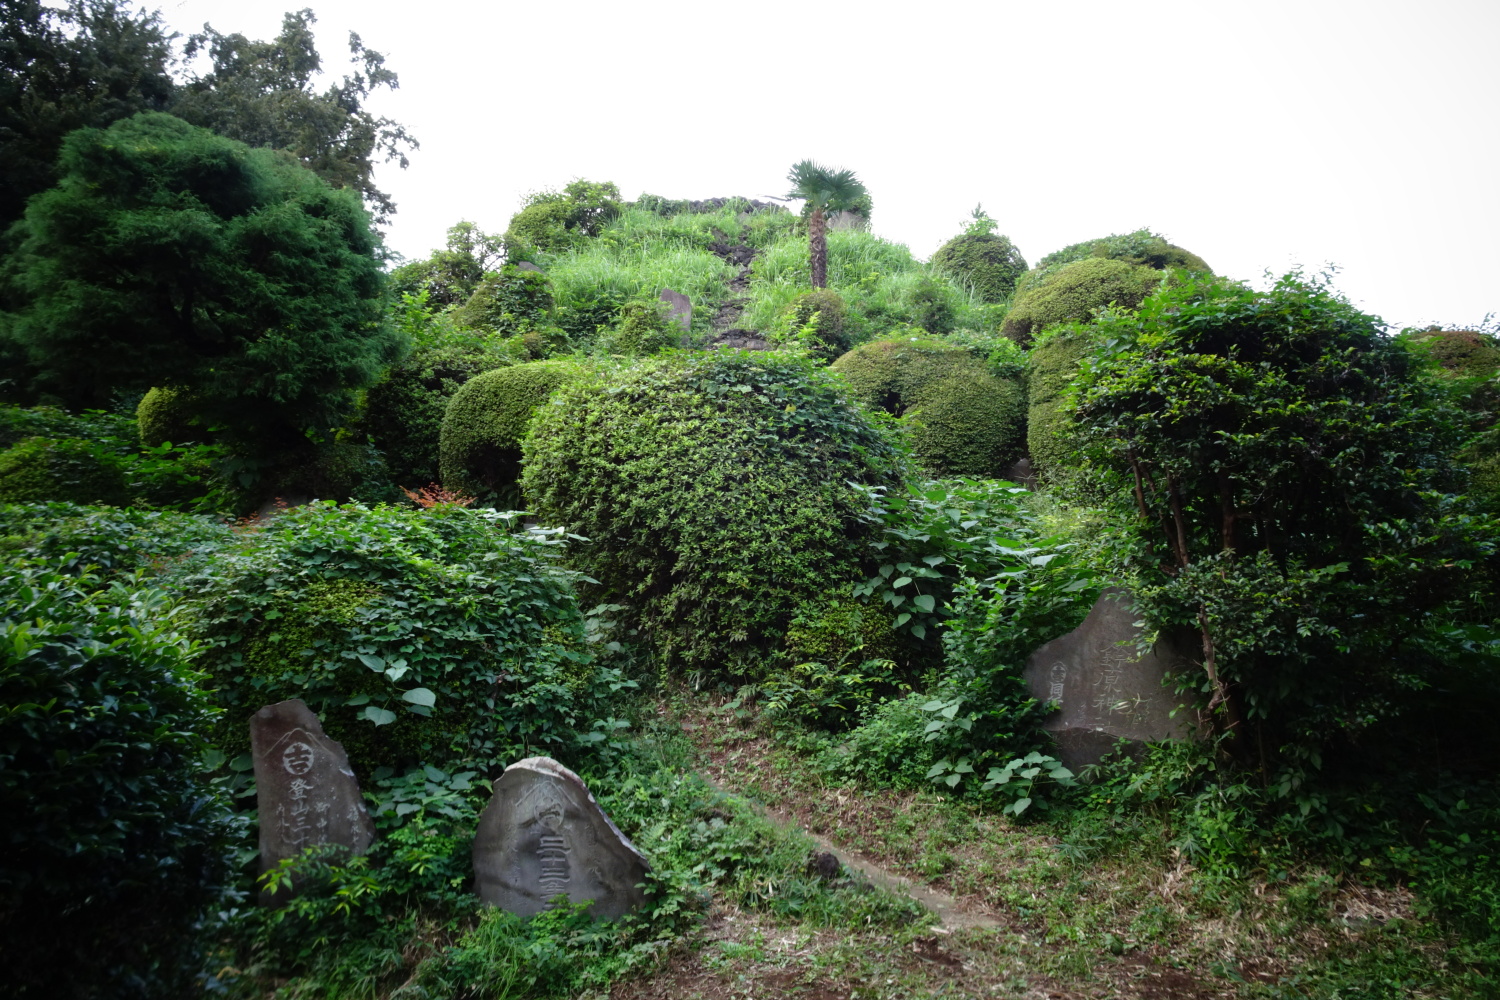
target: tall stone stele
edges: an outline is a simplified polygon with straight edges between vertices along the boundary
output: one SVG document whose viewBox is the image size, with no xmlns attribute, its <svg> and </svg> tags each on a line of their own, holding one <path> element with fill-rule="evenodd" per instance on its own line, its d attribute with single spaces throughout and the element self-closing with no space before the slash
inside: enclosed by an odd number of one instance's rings
<svg viewBox="0 0 1500 1000">
<path fill-rule="evenodd" d="M 1023 676 L 1032 697 L 1040 702 L 1055 702 L 1059 709 L 1042 727 L 1052 734 L 1059 759 L 1073 769 L 1096 763 L 1123 739 L 1138 747 L 1147 742 L 1195 738 L 1199 730 L 1195 708 L 1166 685 L 1167 677 L 1200 671 L 1189 654 L 1190 645 L 1182 638 L 1163 634 L 1145 655 L 1138 654 L 1137 643 L 1142 631 L 1125 590 L 1111 587 L 1101 595 L 1082 624 L 1075 630 L 1038 648 L 1027 660 Z"/>
<path fill-rule="evenodd" d="M 301 854 L 305 848 L 327 844 L 338 845 L 352 854 L 364 854 L 375 839 L 375 830 L 343 746 L 324 735 L 319 718 L 299 698 L 263 707 L 250 718 L 250 739 L 257 790 L 261 871 L 272 869 L 282 860 Z M 261 902 L 273 905 L 287 900 L 289 892 L 261 894 Z"/>
<path fill-rule="evenodd" d="M 611 821 L 576 774 L 549 757 L 530 757 L 509 766 L 495 784 L 492 799 L 482 814 L 472 848 L 477 893 L 483 901 L 522 916 L 532 916 L 552 907 L 560 894 L 573 903 L 591 902 L 590 915 L 600 919 L 616 919 L 644 905 L 645 895 L 640 886 L 650 868 L 648 861 Z"/>
</svg>

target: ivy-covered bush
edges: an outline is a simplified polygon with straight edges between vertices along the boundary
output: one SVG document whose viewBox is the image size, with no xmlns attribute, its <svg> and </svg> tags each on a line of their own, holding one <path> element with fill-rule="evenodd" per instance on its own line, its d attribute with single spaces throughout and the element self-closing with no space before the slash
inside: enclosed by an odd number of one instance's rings
<svg viewBox="0 0 1500 1000">
<path fill-rule="evenodd" d="M 1050 325 L 1071 320 L 1085 320 L 1098 308 L 1112 304 L 1125 309 L 1135 308 L 1162 284 L 1162 272 L 1149 267 L 1103 257 L 1089 257 L 1059 266 L 1037 280 L 1026 284 L 1018 291 L 1002 324 L 1002 332 L 1024 346 L 1029 345 L 1037 334 Z"/>
<path fill-rule="evenodd" d="M 540 410 L 524 446 L 523 491 L 542 522 L 560 525 L 587 538 L 570 549 L 579 566 L 646 631 L 668 663 L 682 668 L 745 675 L 761 671 L 764 656 L 777 646 L 796 607 L 856 578 L 864 553 L 866 503 L 849 483 L 894 483 L 896 452 L 877 428 L 849 402 L 834 379 L 810 361 L 765 353 L 716 352 L 648 360 L 611 378 L 573 382 Z"/>
<path fill-rule="evenodd" d="M 22 440 L 0 455 L 0 502 L 17 503 L 42 502 L 55 500 L 79 503 L 119 504 L 125 501 L 125 482 L 118 458 L 106 448 L 94 442 L 76 438 L 51 438 L 33 437 Z"/>
<path fill-rule="evenodd" d="M 181 576 L 214 549 L 229 542 L 233 532 L 220 518 L 191 514 L 117 507 L 92 507 L 63 502 L 0 504 L 0 563 L 28 562 L 73 575 L 89 572 L 106 578 L 127 577 L 143 570 L 163 587 L 171 586 L 165 580 Z"/>
<path fill-rule="evenodd" d="M 498 271 L 485 274 L 469 298 L 451 314 L 454 322 L 461 326 L 491 331 L 502 336 L 518 335 L 530 330 L 549 325 L 554 302 L 550 283 L 544 274 L 512 265 L 507 265 Z"/>
<path fill-rule="evenodd" d="M 832 366 L 845 376 L 855 397 L 870 408 L 883 410 L 901 419 L 911 434 L 915 454 L 926 470 L 936 476 L 993 477 L 1022 454 L 1025 394 L 1017 382 L 992 376 L 985 363 L 964 347 L 933 339 L 889 339 L 863 345 L 840 358 Z"/>
<path fill-rule="evenodd" d="M 830 289 L 815 289 L 799 296 L 787 309 L 786 325 L 791 336 L 799 341 L 811 356 L 825 362 L 830 362 L 848 351 L 852 345 L 849 330 L 846 325 L 846 304 L 838 293 Z"/>
<path fill-rule="evenodd" d="M 557 533 L 522 530 L 518 516 L 446 505 L 420 511 L 317 503 L 286 511 L 216 556 L 183 585 L 194 598 L 192 633 L 206 645 L 197 662 L 209 673 L 216 701 L 229 710 L 215 738 L 231 759 L 246 747 L 245 717 L 265 704 L 298 697 L 319 713 L 330 736 L 343 742 L 357 771 L 366 775 L 379 766 L 505 762 L 537 752 L 576 761 L 619 675 L 598 666 L 585 639 L 585 622 L 572 592 L 573 575 L 557 567 Z"/>
<path fill-rule="evenodd" d="M 0 405 L 0 450 L 6 449 L 26 438 L 77 438 L 99 442 L 109 442 L 115 450 L 133 449 L 139 445 L 134 419 L 95 409 L 76 415 L 55 407 L 41 406 L 30 408 Z"/>
<path fill-rule="evenodd" d="M 1068 437 L 1069 415 L 1064 403 L 1064 395 L 1076 376 L 1081 359 L 1093 349 L 1094 341 L 1087 326 L 1072 325 L 1056 328 L 1041 337 L 1029 353 L 1027 436 L 1028 451 L 1034 470 L 1054 479 L 1068 466 L 1072 446 Z"/>
<path fill-rule="evenodd" d="M 965 233 L 947 242 L 934 253 L 930 261 L 932 266 L 967 286 L 985 302 L 998 303 L 1008 301 L 1015 289 L 1018 278 L 1027 271 L 1027 262 L 1007 236 L 990 233 Z"/>
<path fill-rule="evenodd" d="M 621 309 L 615 328 L 603 338 L 603 347 L 611 353 L 631 357 L 649 356 L 671 348 L 683 346 L 685 332 L 679 322 L 672 318 L 666 303 L 656 299 L 636 299 L 626 303 Z"/>
<path fill-rule="evenodd" d="M 6 994 L 21 997 L 103 996 L 144 1000 L 191 994 L 201 964 L 199 922 L 217 901 L 231 871 L 236 827 L 204 772 L 205 732 L 214 714 L 164 593 L 107 585 L 87 574 L 72 576 L 35 564 L 10 567 L 0 594 L 0 761 L 0 930 L 6 943 Z"/>
<path fill-rule="evenodd" d="M 535 362 L 489 371 L 467 381 L 451 398 L 442 423 L 440 446 L 441 481 L 448 490 L 473 496 L 485 503 L 519 506 L 515 487 L 521 472 L 522 441 L 534 412 L 562 386 L 581 377 L 584 369 L 575 361 L 556 360 Z"/>
<path fill-rule="evenodd" d="M 383 455 L 393 482 L 414 489 L 440 481 L 440 440 L 443 421 L 450 400 L 462 385 L 478 374 L 512 364 L 510 357 L 476 346 L 454 345 L 422 348 L 386 372 L 381 380 L 367 390 L 359 428 Z"/>
</svg>

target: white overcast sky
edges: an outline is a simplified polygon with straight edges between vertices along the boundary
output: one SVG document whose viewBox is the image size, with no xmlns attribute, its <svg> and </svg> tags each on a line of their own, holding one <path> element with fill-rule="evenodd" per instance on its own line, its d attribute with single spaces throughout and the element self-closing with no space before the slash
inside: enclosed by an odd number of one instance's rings
<svg viewBox="0 0 1500 1000">
<path fill-rule="evenodd" d="M 774 0 L 739 7 L 697 2 L 370 2 L 366 0 L 308 0 L 318 17 L 318 44 L 328 72 L 342 74 L 350 29 L 400 74 L 401 89 L 371 102 L 373 109 L 406 125 L 421 142 L 408 170 L 382 169 L 377 181 L 399 204 L 386 241 L 406 257 L 426 256 L 460 218 L 502 231 L 525 192 L 583 178 L 615 181 L 627 198 L 784 195 L 789 165 L 804 158 L 855 170 L 874 198 L 873 230 L 927 258 L 980 201 L 1030 261 L 1078 240 L 1148 226 L 1205 258 L 1217 272 L 1258 282 L 1265 271 L 1338 266 L 1336 285 L 1356 303 L 1394 324 L 1474 325 L 1500 308 L 1500 0 L 1173 2 L 1039 0 L 876 5 Z M 162 16 L 183 35 L 210 21 L 217 30 L 268 39 L 295 1 L 164 0 Z"/>
</svg>

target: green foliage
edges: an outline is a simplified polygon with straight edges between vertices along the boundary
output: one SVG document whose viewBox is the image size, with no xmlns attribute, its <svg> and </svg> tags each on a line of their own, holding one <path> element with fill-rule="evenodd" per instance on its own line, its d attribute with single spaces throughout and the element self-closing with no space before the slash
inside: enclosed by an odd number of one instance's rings
<svg viewBox="0 0 1500 1000">
<path fill-rule="evenodd" d="M 1001 327 L 1003 333 L 1024 346 L 1029 345 L 1042 330 L 1057 323 L 1087 319 L 1098 309 L 1112 304 L 1125 309 L 1133 309 L 1161 285 L 1162 273 L 1152 268 L 1104 257 L 1087 257 L 1060 266 L 1034 281 L 1024 283 L 1018 290 Z"/>
<path fill-rule="evenodd" d="M 863 501 L 849 483 L 886 484 L 895 479 L 894 452 L 878 430 L 849 405 L 834 382 L 810 362 L 776 355 L 717 352 L 648 360 L 607 380 L 574 382 L 542 409 L 524 446 L 523 490 L 539 518 L 585 536 L 570 553 L 608 595 L 626 604 L 669 663 L 733 674 L 757 673 L 759 659 L 777 645 L 795 608 L 851 578 L 861 557 Z"/>
<path fill-rule="evenodd" d="M 892 615 L 882 606 L 861 602 L 842 595 L 832 595 L 822 600 L 809 602 L 798 609 L 788 628 L 782 654 L 787 667 L 763 685 L 768 715 L 794 718 L 800 722 L 828 729 L 842 729 L 876 705 L 879 699 L 906 687 L 904 678 L 911 675 L 917 644 L 897 633 L 892 624 Z"/>
<path fill-rule="evenodd" d="M 788 309 L 785 321 L 787 327 L 800 345 L 813 357 L 828 363 L 846 353 L 852 346 L 846 326 L 846 307 L 842 298 L 837 292 L 827 289 L 816 289 L 798 297 Z"/>
<path fill-rule="evenodd" d="M 526 206 L 512 218 L 504 237 L 508 257 L 512 262 L 527 259 L 536 253 L 558 253 L 577 246 L 586 238 L 597 236 L 606 224 L 617 216 L 622 208 L 619 190 L 613 183 L 594 183 L 579 179 L 567 185 L 561 193 L 544 193 L 532 196 Z"/>
<path fill-rule="evenodd" d="M 1070 417 L 1065 397 L 1078 372 L 1080 362 L 1094 350 L 1095 342 L 1090 326 L 1075 325 L 1055 328 L 1048 334 L 1039 338 L 1027 357 L 1029 397 L 1027 420 L 1027 450 L 1036 471 L 1050 480 L 1058 480 L 1069 466 L 1072 447 L 1069 436 Z"/>
<path fill-rule="evenodd" d="M 188 993 L 200 965 L 199 921 L 218 900 L 229 872 L 234 823 L 203 772 L 204 732 L 213 714 L 163 592 L 103 585 L 87 573 L 68 577 L 46 567 L 12 566 L 0 596 L 0 804 L 7 818 L 0 839 L 0 929 L 7 943 L 7 992 L 23 997 L 94 996 L 149 998 Z"/>
<path fill-rule="evenodd" d="M 815 289 L 828 287 L 828 250 L 826 226 L 826 215 L 842 211 L 853 212 L 863 209 L 866 221 L 870 210 L 869 194 L 851 170 L 836 170 L 822 166 L 809 159 L 793 164 L 787 176 L 793 187 L 786 197 L 804 200 L 808 220 L 810 280 Z"/>
<path fill-rule="evenodd" d="M 354 195 L 333 191 L 307 171 L 266 150 L 252 150 L 165 115 L 145 113 L 102 130 L 80 130 L 68 138 L 61 158 L 62 183 L 31 201 L 14 264 L 19 286 L 29 303 L 14 328 L 53 391 L 74 405 L 105 404 L 116 390 L 144 391 L 154 385 L 189 386 L 199 394 L 205 421 L 228 428 L 246 447 L 274 448 L 273 438 L 300 440 L 304 428 L 333 428 L 348 406 L 348 390 L 369 382 L 400 346 L 395 333 L 381 322 L 382 286 L 374 234 Z"/>
<path fill-rule="evenodd" d="M 218 447 L 206 445 L 172 446 L 165 442 L 143 447 L 138 438 L 135 420 L 95 410 L 75 415 L 51 408 L 24 409 L 0 406 L 0 448 L 10 447 L 9 459 L 0 459 L 0 465 L 10 465 L 10 481 L 15 501 L 73 500 L 79 502 L 125 503 L 206 512 L 233 509 L 237 499 L 219 475 L 224 456 Z M 20 447 L 29 436 L 39 439 Z M 53 444 L 38 443 L 44 438 Z"/>
<path fill-rule="evenodd" d="M 1072 788 L 1076 785 L 1074 773 L 1055 758 L 1033 751 L 1022 757 L 1014 758 L 1002 766 L 990 768 L 982 790 L 987 792 L 1003 790 L 1000 794 L 1010 799 L 1001 812 L 1019 816 L 1035 804 L 1040 810 L 1048 806 L 1041 794 L 1038 787 Z"/>
<path fill-rule="evenodd" d="M 453 312 L 452 318 L 458 325 L 491 331 L 504 336 L 520 334 L 548 323 L 554 304 L 549 281 L 544 274 L 507 265 L 498 271 L 485 274 L 467 301 Z"/>
<path fill-rule="evenodd" d="M 1017 279 L 1027 270 L 1026 260 L 1006 236 L 989 233 L 966 233 L 951 239 L 934 253 L 930 261 L 933 266 L 972 288 L 973 292 L 987 303 L 1007 303 L 1015 289 Z"/>
<path fill-rule="evenodd" d="M 1109 480 L 1134 540 L 1114 555 L 1111 572 L 1128 581 L 1151 622 L 1200 631 L 1206 652 L 1202 682 L 1223 729 L 1238 734 L 1242 754 L 1254 743 L 1264 766 L 1316 771 L 1323 748 L 1339 746 L 1416 703 L 1415 691 L 1452 684 L 1474 663 L 1455 646 L 1454 622 L 1484 621 L 1493 583 L 1485 567 L 1495 550 L 1495 525 L 1473 517 L 1451 496 L 1463 479 L 1450 457 L 1461 437 L 1456 415 L 1419 375 L 1411 354 L 1325 284 L 1293 273 L 1265 293 L 1211 277 L 1194 280 L 1149 298 L 1138 313 L 1108 313 L 1091 334 L 1109 347 L 1081 378 L 1074 418 L 1089 461 Z"/>
<path fill-rule="evenodd" d="M 845 376 L 855 397 L 866 406 L 898 416 L 911 435 L 915 455 L 929 473 L 940 476 L 995 476 L 1021 453 L 1025 392 L 1014 382 L 997 378 L 986 371 L 986 364 L 964 348 L 941 340 L 912 338 L 883 340 L 866 344 L 838 359 L 832 367 Z"/>
<path fill-rule="evenodd" d="M 0 191 L 0 232 L 21 217 L 28 198 L 55 185 L 57 160 L 65 135 L 81 127 L 102 127 L 141 111 L 166 109 L 174 90 L 168 68 L 173 59 L 171 37 L 158 12 L 131 11 L 128 5 L 105 0 L 74 0 L 62 8 L 42 4 L 39 0 L 14 0 L 5 6 L 4 45 L 0 49 L 0 175 L 7 181 Z"/>
<path fill-rule="evenodd" d="M 218 519 L 205 516 L 128 508 L 90 507 L 67 503 L 51 503 L 0 505 L 0 552 L 6 562 L 32 563 L 72 575 L 91 573 L 107 579 L 128 578 L 143 570 L 165 588 L 173 586 L 170 580 L 187 572 L 210 552 L 231 540 L 231 530 Z"/>
<path fill-rule="evenodd" d="M 136 409 L 139 441 L 145 446 L 155 446 L 170 442 L 181 443 L 205 438 L 207 429 L 202 427 L 195 415 L 195 399 L 192 390 L 158 386 L 150 389 L 142 398 Z"/>
<path fill-rule="evenodd" d="M 392 481 L 414 488 L 440 481 L 440 440 L 444 417 L 450 401 L 459 388 L 476 375 L 512 364 L 511 359 L 483 348 L 458 344 L 419 349 L 390 369 L 367 391 L 358 427 L 384 456 Z"/>
<path fill-rule="evenodd" d="M 426 301 L 439 308 L 462 304 L 468 300 L 484 277 L 504 258 L 503 237 L 484 233 L 473 222 L 461 221 L 448 230 L 445 249 L 436 251 L 429 258 L 404 264 L 391 271 L 389 282 L 392 296 L 398 298 L 405 295 L 420 296 L 426 292 Z"/>
<path fill-rule="evenodd" d="M 125 482 L 118 462 L 108 449 L 91 441 L 75 438 L 46 438 L 34 437 L 23 440 L 0 454 L 0 503 L 44 502 L 53 500 L 87 504 L 117 504 L 123 502 L 125 495 Z"/>
<path fill-rule="evenodd" d="M 445 505 L 422 511 L 317 504 L 285 511 L 214 558 L 183 587 L 194 594 L 193 629 L 206 645 L 198 661 L 212 676 L 215 696 L 234 722 L 219 733 L 218 742 L 232 758 L 244 745 L 243 717 L 261 705 L 297 697 L 320 715 L 329 734 L 345 744 L 356 769 L 501 759 L 544 753 L 568 761 L 595 744 L 605 700 L 626 682 L 595 660 L 585 640 L 585 623 L 573 596 L 571 575 L 554 566 L 558 544 L 554 533 L 521 530 L 518 517 Z"/>
<path fill-rule="evenodd" d="M 1068 246 L 1045 256 L 1020 287 L 1024 289 L 1039 281 L 1045 281 L 1061 266 L 1077 261 L 1095 258 L 1111 259 L 1158 270 L 1181 269 L 1197 273 L 1213 273 L 1201 257 L 1167 242 L 1164 238 L 1145 229 L 1129 233 L 1113 235 Z"/>
<path fill-rule="evenodd" d="M 469 380 L 453 394 L 442 422 L 440 448 L 441 481 L 447 489 L 477 497 L 483 504 L 498 501 L 504 505 L 519 506 L 515 485 L 520 479 L 522 444 L 534 412 L 562 387 L 582 377 L 585 371 L 574 361 L 555 360 L 534 362 L 486 372 Z"/>
<path fill-rule="evenodd" d="M 659 299 L 638 299 L 626 303 L 621 310 L 617 326 L 604 339 L 602 346 L 611 353 L 628 357 L 641 357 L 653 355 L 669 349 L 683 346 L 685 334 L 680 323 L 673 319 L 667 304 Z"/>
<path fill-rule="evenodd" d="M 179 118 L 250 146 L 285 150 L 334 188 L 351 190 L 371 206 L 374 216 L 385 223 L 396 209 L 389 196 L 375 187 L 373 177 L 377 158 L 407 167 L 407 153 L 418 145 L 401 124 L 373 114 L 364 106 L 373 92 L 381 88 L 398 89 L 398 76 L 384 65 L 384 56 L 365 47 L 357 34 L 349 32 L 350 60 L 356 70 L 319 94 L 313 84 L 322 67 L 312 27 L 316 19 L 311 9 L 285 13 L 280 34 L 271 41 L 251 41 L 239 33 L 224 35 L 205 24 L 203 32 L 190 37 L 183 56 L 188 60 L 205 51 L 212 67 L 180 88 L 169 110 Z"/>
</svg>

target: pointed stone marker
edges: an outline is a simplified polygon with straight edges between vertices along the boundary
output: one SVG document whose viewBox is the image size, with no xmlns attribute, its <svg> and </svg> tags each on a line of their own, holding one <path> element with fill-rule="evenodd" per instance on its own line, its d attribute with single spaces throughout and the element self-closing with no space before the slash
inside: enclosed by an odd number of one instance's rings
<svg viewBox="0 0 1500 1000">
<path fill-rule="evenodd" d="M 328 844 L 340 845 L 353 854 L 364 854 L 375 838 L 375 828 L 342 745 L 325 736 L 318 718 L 299 698 L 263 707 L 250 718 L 250 737 L 257 793 L 261 871 L 269 870 L 286 858 L 298 855 L 307 847 Z M 281 903 L 290 897 L 285 891 L 274 894 L 261 893 L 263 903 Z"/>
<path fill-rule="evenodd" d="M 664 289 L 659 296 L 660 300 L 668 304 L 671 313 L 670 319 L 679 323 L 684 333 L 690 332 L 691 327 L 692 307 L 691 300 L 685 295 L 676 292 L 670 289 Z"/>
<path fill-rule="evenodd" d="M 495 784 L 492 798 L 481 816 L 473 845 L 476 892 L 483 901 L 522 916 L 532 916 L 550 908 L 558 895 L 566 895 L 573 904 L 592 900 L 591 916 L 613 920 L 644 905 L 644 892 L 638 886 L 651 866 L 601 809 L 579 776 L 549 757 L 531 757 L 509 766 Z"/>
<path fill-rule="evenodd" d="M 1096 763 L 1123 738 L 1133 743 L 1192 738 L 1197 734 L 1196 714 L 1190 706 L 1178 707 L 1185 700 L 1163 684 L 1166 675 L 1199 670 L 1184 652 L 1185 644 L 1164 634 L 1146 656 L 1138 656 L 1135 643 L 1141 631 L 1125 590 L 1111 587 L 1101 595 L 1082 624 L 1075 630 L 1038 648 L 1027 660 L 1023 676 L 1032 697 L 1041 702 L 1056 702 L 1060 710 L 1043 724 L 1056 742 L 1058 758 L 1074 769 Z"/>
</svg>

